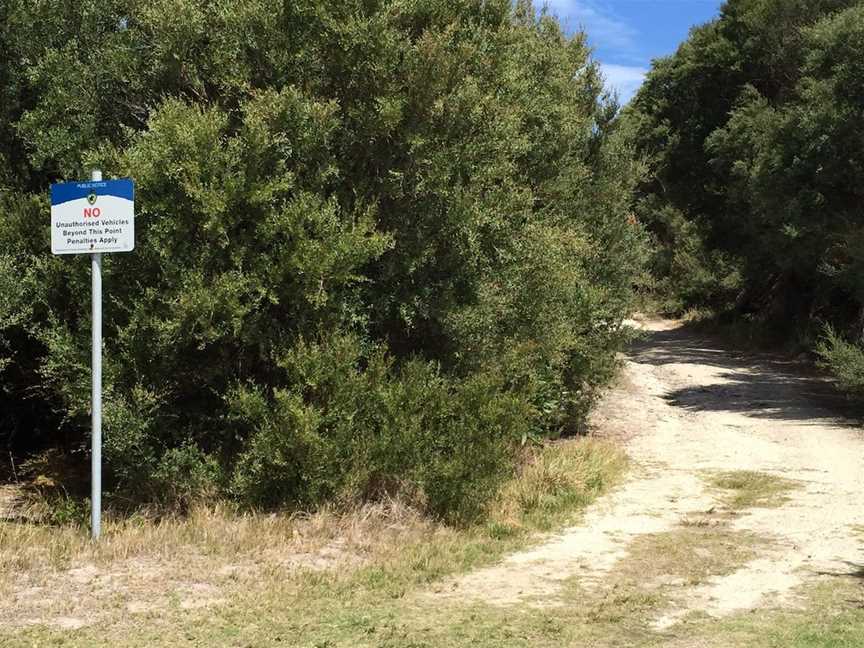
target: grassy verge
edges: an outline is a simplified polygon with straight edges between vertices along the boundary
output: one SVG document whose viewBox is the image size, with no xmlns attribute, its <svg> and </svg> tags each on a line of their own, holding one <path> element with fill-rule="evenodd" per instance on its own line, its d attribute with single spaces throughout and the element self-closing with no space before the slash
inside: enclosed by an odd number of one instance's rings
<svg viewBox="0 0 864 648">
<path fill-rule="evenodd" d="M 415 595 L 428 589 L 429 584 L 448 575 L 486 564 L 537 539 L 537 533 L 570 523 L 583 507 L 618 481 L 626 465 L 621 451 L 608 443 L 587 439 L 553 444 L 529 456 L 521 475 L 506 486 L 485 524 L 462 529 L 436 524 L 394 501 L 341 514 L 325 511 L 306 518 L 241 513 L 221 506 L 198 509 L 185 518 L 106 520 L 103 542 L 90 544 L 84 528 L 70 526 L 53 527 L 23 522 L 0 522 L 0 646 L 60 645 L 68 646 L 283 645 L 295 646 L 380 645 L 406 646 L 405 637 L 425 635 L 413 625 L 440 612 L 419 604 Z"/>
</svg>

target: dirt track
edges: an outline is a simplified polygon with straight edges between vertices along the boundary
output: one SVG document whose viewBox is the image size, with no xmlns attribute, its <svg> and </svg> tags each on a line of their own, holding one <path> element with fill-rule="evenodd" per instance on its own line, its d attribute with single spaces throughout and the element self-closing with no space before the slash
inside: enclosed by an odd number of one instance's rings
<svg viewBox="0 0 864 648">
<path fill-rule="evenodd" d="M 673 626 L 692 609 L 716 616 L 768 606 L 794 605 L 796 587 L 809 580 L 862 571 L 861 529 L 864 519 L 864 436 L 857 421 L 840 413 L 849 408 L 827 383 L 792 362 L 773 357 L 730 353 L 717 343 L 666 320 L 642 322 L 645 336 L 628 354 L 621 380 L 598 407 L 594 423 L 601 429 L 628 438 L 627 449 L 634 465 L 630 479 L 618 490 L 591 508 L 580 525 L 569 529 L 532 550 L 511 556 L 500 565 L 467 575 L 451 587 L 449 593 L 497 604 L 554 605 L 563 582 L 577 576 L 585 587 L 603 587 L 604 577 L 628 554 L 628 546 L 642 535 L 668 531 L 697 516 L 707 520 L 723 508 L 716 489 L 710 487 L 705 476 L 728 471 L 755 471 L 795 481 L 796 487 L 787 493 L 788 501 L 777 507 L 754 507 L 738 514 L 730 512 L 724 527 L 770 539 L 754 559 L 726 574 L 695 585 L 680 583 L 673 598 L 676 603 L 651 622 L 658 631 Z"/>
</svg>

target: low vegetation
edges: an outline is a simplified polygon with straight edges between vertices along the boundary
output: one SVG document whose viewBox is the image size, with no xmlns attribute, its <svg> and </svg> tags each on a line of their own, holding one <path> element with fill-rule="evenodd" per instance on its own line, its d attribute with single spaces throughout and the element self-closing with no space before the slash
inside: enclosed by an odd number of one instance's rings
<svg viewBox="0 0 864 648">
<path fill-rule="evenodd" d="M 733 530 L 724 523 L 707 526 L 684 524 L 669 532 L 639 536 L 629 547 L 628 555 L 617 569 L 619 573 L 627 574 L 632 585 L 654 585 L 691 586 L 705 583 L 710 577 L 728 575 L 758 555 L 756 550 L 769 544 L 768 540 L 748 532 Z"/>
<path fill-rule="evenodd" d="M 853 648 L 861 645 L 864 640 L 864 590 L 859 579 L 852 576 L 809 585 L 799 589 L 797 593 L 799 605 L 762 610 L 756 613 L 748 611 L 722 619 L 706 619 L 695 613 L 679 630 L 682 636 L 703 636 L 702 645 L 713 648 L 723 648 L 730 645 L 766 648 Z"/>
<path fill-rule="evenodd" d="M 419 597 L 445 576 L 486 564 L 534 540 L 537 533 L 574 521 L 584 506 L 619 482 L 625 462 L 620 449 L 595 439 L 555 443 L 528 456 L 527 469 L 505 486 L 496 509 L 485 523 L 459 528 L 442 525 L 397 501 L 366 505 L 350 513 L 327 511 L 300 517 L 238 511 L 221 506 L 193 508 L 188 515 L 155 519 L 139 516 L 106 520 L 103 542 L 89 543 L 85 527 L 0 521 L 0 643 L 11 646 L 54 641 L 63 636 L 70 646 L 108 645 L 122 632 L 131 645 L 176 645 L 179 640 L 217 646 L 232 641 L 271 644 L 279 637 L 289 645 L 339 645 L 367 637 L 374 646 L 390 635 L 398 637 Z"/>
<path fill-rule="evenodd" d="M 788 500 L 786 493 L 800 486 L 797 482 L 767 473 L 741 470 L 709 475 L 708 482 L 714 487 L 721 490 L 721 499 L 729 507 L 734 510 L 756 507 L 773 507 L 780 506 Z"/>
<path fill-rule="evenodd" d="M 717 535 L 690 530 L 645 537 L 631 558 L 619 565 L 605 580 L 588 589 L 577 577 L 568 582 L 553 606 L 538 604 L 502 607 L 436 597 L 433 586 L 440 575 L 484 563 L 499 554 L 480 550 L 489 540 L 475 537 L 471 541 L 426 530 L 424 538 L 407 542 L 384 526 L 373 525 L 363 530 L 383 530 L 388 553 L 375 555 L 362 567 L 345 569 L 341 562 L 342 576 L 329 571 L 305 571 L 289 577 L 283 567 L 253 573 L 244 569 L 207 576 L 210 588 L 190 579 L 190 569 L 180 570 L 169 595 L 163 597 L 140 588 L 121 596 L 116 589 L 104 599 L 101 613 L 91 606 L 93 624 L 72 631 L 56 627 L 58 623 L 69 623 L 85 610 L 68 605 L 42 606 L 40 613 L 55 614 L 49 624 L 0 630 L 0 636 L 12 647 L 63 640 L 70 646 L 111 645 L 106 629 L 127 632 L 128 645 L 167 646 L 182 642 L 205 645 L 240 643 L 270 645 L 281 643 L 306 648 L 322 646 L 466 646 L 495 647 L 583 645 L 612 646 L 664 646 L 682 633 L 720 647 L 739 630 L 718 632 L 718 621 L 690 617 L 672 634 L 654 629 L 652 622 L 676 601 L 682 585 L 732 571 L 752 555 L 753 539 L 730 533 Z M 675 562 L 654 560 L 671 547 L 675 547 Z M 780 627 L 759 628 L 763 635 Z M 511 549 L 518 545 L 510 541 L 505 545 Z M 754 642 L 735 645 L 762 645 Z"/>
<path fill-rule="evenodd" d="M 305 648 L 352 646 L 461 646 L 505 648 L 576 645 L 657 647 L 670 645 L 739 646 L 856 646 L 864 635 L 864 616 L 856 603 L 864 594 L 856 578 L 809 585 L 798 592 L 802 607 L 772 608 L 715 618 L 696 611 L 685 614 L 672 629 L 659 629 L 655 623 L 669 610 L 686 606 L 687 589 L 734 572 L 771 545 L 768 539 L 731 528 L 718 513 L 710 525 L 688 522 L 666 532 L 639 536 L 612 570 L 596 583 L 575 576 L 567 580 L 553 604 L 540 600 L 517 606 L 497 606 L 436 595 L 437 587 L 447 576 L 485 565 L 531 542 L 538 532 L 574 521 L 583 506 L 616 484 L 625 463 L 619 449 L 598 440 L 555 443 L 525 458 L 523 473 L 503 487 L 499 505 L 486 523 L 459 529 L 438 524 L 396 501 L 365 506 L 347 515 L 324 510 L 306 518 L 244 512 L 218 507 L 193 509 L 188 516 L 161 519 L 125 518 L 107 521 L 105 542 L 93 545 L 83 529 L 70 526 L 47 528 L 38 524 L 0 523 L 0 598 L 3 602 L 0 642 L 12 647 L 37 645 L 110 646 L 122 632 L 125 645 L 290 645 Z M 761 473 L 723 473 L 712 480 L 719 489 L 748 492 L 748 507 L 774 502 L 779 484 Z"/>
</svg>

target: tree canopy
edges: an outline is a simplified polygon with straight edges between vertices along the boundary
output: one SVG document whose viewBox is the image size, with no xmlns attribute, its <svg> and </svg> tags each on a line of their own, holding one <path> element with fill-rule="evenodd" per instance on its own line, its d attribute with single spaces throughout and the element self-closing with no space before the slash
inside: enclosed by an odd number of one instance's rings
<svg viewBox="0 0 864 648">
<path fill-rule="evenodd" d="M 860 66 L 853 47 L 863 28 L 861 3 L 854 0 L 787 1 L 773 0 L 732 0 L 724 4 L 719 19 L 695 30 L 674 56 L 658 62 L 628 115 L 638 125 L 638 147 L 652 159 L 651 180 L 642 187 L 643 211 L 660 245 L 656 261 L 658 272 L 673 283 L 678 306 L 702 303 L 777 316 L 786 321 L 855 316 L 848 299 L 858 301 L 855 260 L 839 250 L 859 225 L 860 117 Z"/>
</svg>

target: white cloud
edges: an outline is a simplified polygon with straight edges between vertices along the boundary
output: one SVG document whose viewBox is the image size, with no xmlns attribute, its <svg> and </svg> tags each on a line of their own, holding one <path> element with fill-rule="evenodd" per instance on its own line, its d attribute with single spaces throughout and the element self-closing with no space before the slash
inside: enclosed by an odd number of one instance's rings
<svg viewBox="0 0 864 648">
<path fill-rule="evenodd" d="M 537 7 L 546 6 L 549 12 L 558 18 L 567 33 L 571 33 L 578 29 L 584 29 L 598 59 L 619 61 L 620 63 L 599 63 L 608 89 L 616 91 L 622 104 L 628 103 L 643 82 L 648 70 L 644 56 L 640 52 L 638 30 L 615 13 L 607 0 L 545 0 L 534 0 Z"/>
<path fill-rule="evenodd" d="M 631 99 L 642 84 L 648 71 L 646 68 L 606 63 L 600 63 L 601 70 L 606 81 L 606 87 L 617 91 L 622 105 L 627 103 Z"/>
<path fill-rule="evenodd" d="M 632 52 L 637 48 L 638 31 L 626 22 L 618 17 L 608 8 L 594 0 L 547 0 L 546 5 L 551 13 L 558 17 L 565 30 L 569 32 L 582 28 L 587 32 L 590 42 L 595 46 L 619 51 L 621 53 Z M 535 6 L 543 6 L 543 2 L 536 1 Z"/>
</svg>

